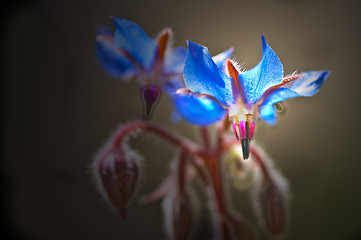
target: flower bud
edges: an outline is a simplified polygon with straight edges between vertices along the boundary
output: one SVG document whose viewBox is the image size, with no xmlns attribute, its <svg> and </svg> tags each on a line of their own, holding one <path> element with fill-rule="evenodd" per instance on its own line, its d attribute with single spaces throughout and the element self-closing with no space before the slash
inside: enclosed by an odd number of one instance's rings
<svg viewBox="0 0 361 240">
<path fill-rule="evenodd" d="M 226 168 L 229 173 L 228 175 L 229 175 L 234 185 L 237 189 L 242 190 L 249 189 L 252 185 L 254 181 L 255 175 L 255 166 L 253 162 L 254 161 L 243 161 L 242 154 L 242 149 L 240 145 L 235 145 L 230 148 L 230 149 L 225 157 Z"/>
<path fill-rule="evenodd" d="M 135 190 L 139 172 L 139 156 L 129 149 L 127 148 L 122 148 L 127 150 L 125 155 L 122 149 L 118 148 L 107 148 L 107 150 L 103 151 L 96 159 L 94 167 L 96 177 L 97 177 L 99 187 L 104 197 L 112 203 L 114 207 L 118 210 L 121 217 L 125 217 L 126 208 Z"/>
<path fill-rule="evenodd" d="M 256 185 L 253 193 L 254 199 L 254 206 L 261 224 L 268 233 L 275 238 L 281 238 L 285 235 L 287 222 L 287 183 L 277 172 L 273 170 L 271 177 L 264 178 L 264 179 L 259 181 Z"/>
<path fill-rule="evenodd" d="M 146 86 L 141 88 L 141 93 L 144 104 L 145 110 L 145 114 L 144 116 L 147 120 L 151 118 L 154 107 L 158 101 L 160 97 L 161 93 L 160 89 L 156 87 L 152 86 Z"/>
<path fill-rule="evenodd" d="M 232 213 L 227 216 L 228 219 L 227 219 L 231 227 L 231 234 L 232 238 L 230 239 L 245 240 L 255 240 L 256 238 L 256 233 L 254 228 L 248 221 L 248 220 L 238 214 Z"/>
<path fill-rule="evenodd" d="M 170 239 L 177 240 L 188 239 L 194 224 L 194 213 L 195 207 L 188 194 L 184 192 L 183 194 L 177 189 L 171 189 L 168 193 L 162 204 L 163 208 L 165 223 L 166 231 Z"/>
</svg>

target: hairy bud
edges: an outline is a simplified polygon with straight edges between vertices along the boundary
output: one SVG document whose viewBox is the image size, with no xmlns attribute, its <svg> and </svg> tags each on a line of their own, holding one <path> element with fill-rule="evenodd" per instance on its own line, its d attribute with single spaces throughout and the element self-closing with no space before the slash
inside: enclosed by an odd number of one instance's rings
<svg viewBox="0 0 361 240">
<path fill-rule="evenodd" d="M 226 168 L 229 173 L 228 175 L 229 175 L 235 187 L 240 190 L 244 190 L 249 189 L 252 185 L 254 181 L 255 175 L 255 165 L 253 161 L 243 161 L 242 153 L 242 149 L 240 145 L 235 145 L 230 148 L 230 149 L 225 157 Z"/>
<path fill-rule="evenodd" d="M 255 230 L 251 224 L 243 217 L 237 214 L 233 213 L 234 214 L 227 215 L 228 219 L 227 219 L 231 227 L 231 234 L 232 238 L 230 239 L 243 240 L 254 240 L 256 239 L 256 235 Z"/>
<path fill-rule="evenodd" d="M 126 212 L 126 208 L 134 192 L 138 178 L 139 172 L 139 164 L 140 158 L 136 153 L 132 151 L 123 143 L 123 147 L 111 147 L 107 146 L 97 155 L 94 167 L 94 172 L 98 182 L 99 187 L 104 197 L 112 203 L 114 207 L 118 210 L 121 217 L 125 217 Z"/>
<path fill-rule="evenodd" d="M 288 185 L 286 181 L 273 167 L 266 156 L 262 153 L 259 155 L 262 157 L 263 165 L 263 171 L 259 171 L 257 176 L 257 180 L 253 190 L 253 201 L 255 210 L 258 216 L 260 222 L 264 229 L 273 237 L 278 239 L 284 237 L 286 230 L 287 223 Z M 263 172 L 266 171 L 267 175 Z"/>
<path fill-rule="evenodd" d="M 189 194 L 185 193 L 186 192 L 182 193 L 176 189 L 171 189 L 168 193 L 162 204 L 163 208 L 165 223 L 166 231 L 170 239 L 175 240 L 179 240 L 188 239 L 191 233 L 194 223 L 194 213 L 195 207 L 192 200 L 190 198 Z"/>
<path fill-rule="evenodd" d="M 286 214 L 285 197 L 280 190 L 274 183 L 269 181 L 265 181 L 258 196 L 260 201 L 261 213 L 263 216 L 267 229 L 272 235 L 276 237 L 280 237 L 284 235 L 285 231 L 286 221 Z"/>
</svg>

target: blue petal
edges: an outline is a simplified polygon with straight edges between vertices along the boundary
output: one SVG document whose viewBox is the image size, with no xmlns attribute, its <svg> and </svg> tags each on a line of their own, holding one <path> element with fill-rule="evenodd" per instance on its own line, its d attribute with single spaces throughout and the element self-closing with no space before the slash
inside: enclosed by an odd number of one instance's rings
<svg viewBox="0 0 361 240">
<path fill-rule="evenodd" d="M 227 106 L 234 103 L 232 93 L 232 89 L 231 78 L 221 71 L 213 61 L 206 47 L 197 44 L 190 41 L 188 41 L 188 51 L 184 71 L 184 81 L 187 88 L 193 92 L 198 93 L 207 94 L 214 97 L 223 104 Z"/>
<path fill-rule="evenodd" d="M 263 101 L 262 105 L 270 105 L 279 102 L 283 101 L 289 98 L 299 97 L 300 95 L 296 92 L 290 89 L 281 87 L 272 91 L 269 96 L 268 95 L 264 101 Z"/>
<path fill-rule="evenodd" d="M 146 69 L 150 69 L 152 66 L 154 60 L 157 43 L 147 35 L 141 27 L 137 24 L 128 20 L 120 18 L 115 18 L 113 18 L 115 25 L 114 46 L 119 48 L 123 48 L 133 55 L 136 60 Z"/>
<path fill-rule="evenodd" d="M 213 57 L 212 58 L 214 62 L 217 66 L 219 69 L 223 69 L 225 64 L 226 60 L 229 59 L 234 49 L 233 47 Z"/>
<path fill-rule="evenodd" d="M 221 107 L 218 103 L 211 99 L 203 96 L 199 97 L 192 94 L 176 94 L 172 96 L 173 102 L 176 107 L 178 112 L 184 119 L 193 124 L 198 125 L 202 125 L 202 126 L 211 124 L 216 122 L 220 120 L 224 117 L 227 112 L 227 110 Z"/>
<path fill-rule="evenodd" d="M 183 73 L 185 61 L 187 53 L 187 50 L 183 47 L 176 47 L 178 48 L 174 48 L 170 54 L 166 55 L 164 62 L 165 63 L 164 70 L 166 73 L 181 74 Z"/>
<path fill-rule="evenodd" d="M 302 77 L 302 78 L 296 80 L 284 86 L 296 92 L 301 96 L 309 97 L 312 96 L 317 93 L 319 89 L 325 80 L 327 79 L 331 72 L 329 71 L 308 71 L 310 72 L 305 72 L 301 73 Z"/>
<path fill-rule="evenodd" d="M 277 114 L 274 106 L 272 105 L 265 105 L 260 107 L 260 116 L 261 120 L 265 121 L 266 122 L 271 125 L 275 125 L 276 121 L 276 116 Z"/>
<path fill-rule="evenodd" d="M 109 35 L 108 29 L 105 28 L 101 30 L 98 29 L 97 33 L 103 33 L 97 35 L 96 40 L 96 56 L 98 61 L 100 65 L 107 74 L 114 78 L 119 79 L 128 79 L 134 76 L 138 71 L 136 67 L 130 62 L 128 58 L 121 54 L 117 48 L 113 46 L 111 42 L 112 37 L 113 36 Z"/>
<path fill-rule="evenodd" d="M 239 75 L 238 79 L 243 89 L 245 96 L 245 102 L 253 104 L 257 102 L 266 90 L 275 85 L 281 83 L 283 76 L 283 66 L 281 62 L 276 54 L 266 42 L 264 37 L 262 34 L 262 40 L 263 52 L 261 61 L 253 68 Z"/>
<path fill-rule="evenodd" d="M 320 87 L 330 74 L 330 71 L 312 71 L 306 72 L 301 73 L 302 77 L 286 84 L 270 93 L 261 105 L 266 105 L 273 104 L 278 102 L 283 101 L 289 98 L 297 97 L 301 96 L 308 97 L 312 96 L 317 93 Z"/>
</svg>

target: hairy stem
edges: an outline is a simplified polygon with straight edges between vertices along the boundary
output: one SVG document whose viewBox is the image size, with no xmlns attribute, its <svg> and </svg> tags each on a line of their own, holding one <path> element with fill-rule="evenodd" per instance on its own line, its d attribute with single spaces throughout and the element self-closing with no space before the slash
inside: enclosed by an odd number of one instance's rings
<svg viewBox="0 0 361 240">
<path fill-rule="evenodd" d="M 137 121 L 124 125 L 116 131 L 113 137 L 112 142 L 112 147 L 116 148 L 116 147 L 120 145 L 123 140 L 130 134 L 134 132 L 141 131 L 146 131 L 154 134 L 160 137 L 186 152 L 193 157 L 196 158 L 203 154 L 200 148 L 194 143 L 186 139 L 179 136 L 175 135 L 167 130 L 149 122 L 141 121 Z"/>
<path fill-rule="evenodd" d="M 256 147 L 252 145 L 251 144 L 250 151 L 255 162 L 256 162 L 260 169 L 264 178 L 268 180 L 269 181 L 271 181 L 270 175 L 267 167 L 264 161 L 263 160 L 262 153 L 260 153 L 259 149 Z"/>
<path fill-rule="evenodd" d="M 223 124 L 217 124 L 217 134 L 216 145 L 214 151 L 212 151 L 205 149 L 205 153 L 204 160 L 206 164 L 208 170 L 211 177 L 211 181 L 210 186 L 213 192 L 215 200 L 217 207 L 217 215 L 218 221 L 220 225 L 219 227 L 222 233 L 222 236 L 224 240 L 230 239 L 230 235 L 229 228 L 225 219 L 227 215 L 227 210 L 224 197 L 224 192 L 223 192 L 221 175 L 220 170 L 220 165 L 219 167 L 221 155 L 223 151 L 223 145 L 224 137 L 223 139 L 224 132 L 224 128 Z M 206 131 L 202 129 L 203 133 Z M 203 136 L 207 136 L 204 133 Z"/>
<path fill-rule="evenodd" d="M 200 127 L 200 131 L 204 147 L 204 149 L 207 153 L 210 149 L 210 141 L 208 131 L 206 127 Z"/>
</svg>

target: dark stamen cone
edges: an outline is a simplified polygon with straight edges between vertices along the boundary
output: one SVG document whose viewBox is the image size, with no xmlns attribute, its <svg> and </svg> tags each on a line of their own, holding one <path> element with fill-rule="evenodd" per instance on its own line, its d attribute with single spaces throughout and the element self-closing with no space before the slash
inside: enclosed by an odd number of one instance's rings
<svg viewBox="0 0 361 240">
<path fill-rule="evenodd" d="M 243 156 L 244 160 L 248 159 L 250 154 L 250 138 L 245 138 L 241 139 L 241 141 Z"/>
<path fill-rule="evenodd" d="M 246 138 L 248 138 L 249 140 L 250 136 L 250 132 L 251 126 L 249 122 L 247 120 L 245 123 L 245 128 Z"/>
<path fill-rule="evenodd" d="M 146 86 L 141 89 L 141 92 L 144 104 L 145 111 L 144 116 L 145 119 L 148 120 L 151 118 L 154 108 L 154 107 L 160 98 L 161 92 L 157 87 L 151 86 Z"/>
</svg>

